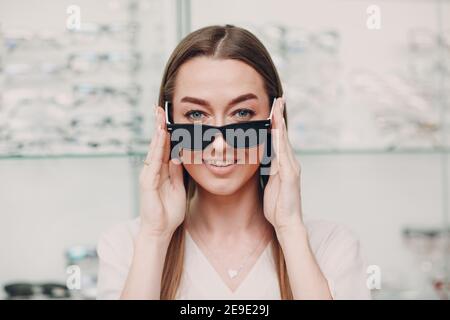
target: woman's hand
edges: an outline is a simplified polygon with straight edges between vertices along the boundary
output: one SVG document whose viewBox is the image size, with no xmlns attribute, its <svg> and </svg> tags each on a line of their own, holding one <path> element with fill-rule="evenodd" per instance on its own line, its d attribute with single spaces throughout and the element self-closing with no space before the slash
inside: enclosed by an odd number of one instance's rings
<svg viewBox="0 0 450 320">
<path fill-rule="evenodd" d="M 182 166 L 179 160 L 169 160 L 170 156 L 170 144 L 169 135 L 166 129 L 165 120 L 165 113 L 163 109 L 158 106 L 155 111 L 156 125 L 156 129 L 142 170 L 139 178 L 140 188 L 140 206 L 141 230 L 148 235 L 159 237 L 165 237 L 170 239 L 174 231 L 184 221 L 186 206 L 186 193 L 183 182 L 183 175 Z"/>
<path fill-rule="evenodd" d="M 264 215 L 274 227 L 283 253 L 294 300 L 329 299 L 333 298 L 328 283 L 317 262 L 314 254 L 309 244 L 307 230 L 302 220 L 301 196 L 300 191 L 300 166 L 296 159 L 293 151 L 288 140 L 286 126 L 283 116 L 284 100 L 278 99 L 273 112 L 272 135 L 276 159 L 272 160 L 271 175 L 264 192 Z"/>
<path fill-rule="evenodd" d="M 264 192 L 264 212 L 265 216 L 278 233 L 292 227 L 297 227 L 302 225 L 302 214 L 300 184 L 300 166 L 295 157 L 294 153 L 288 140 L 286 126 L 283 116 L 284 102 L 284 98 L 278 98 L 274 107 L 272 117 L 272 134 L 273 148 L 276 157 L 272 160 L 269 180 Z"/>
</svg>

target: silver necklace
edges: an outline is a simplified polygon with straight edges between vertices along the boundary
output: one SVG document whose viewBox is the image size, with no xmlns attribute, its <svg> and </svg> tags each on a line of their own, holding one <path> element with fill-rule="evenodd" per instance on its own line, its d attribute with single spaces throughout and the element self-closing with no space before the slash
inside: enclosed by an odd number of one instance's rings
<svg viewBox="0 0 450 320">
<path fill-rule="evenodd" d="M 256 247 L 247 255 L 246 256 L 242 263 L 236 268 L 227 268 L 227 273 L 230 279 L 233 279 L 237 277 L 245 266 L 248 260 L 256 251 L 264 241 L 267 237 L 267 234 L 265 234 L 258 243 Z M 197 236 L 204 246 L 210 255 L 217 259 L 217 256 L 212 251 L 206 243 L 200 236 L 198 233 Z"/>
</svg>

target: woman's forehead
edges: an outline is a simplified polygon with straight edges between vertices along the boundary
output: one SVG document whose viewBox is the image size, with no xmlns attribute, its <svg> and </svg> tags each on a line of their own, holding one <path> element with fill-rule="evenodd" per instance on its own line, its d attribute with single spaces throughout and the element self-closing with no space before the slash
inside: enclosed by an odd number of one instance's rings
<svg viewBox="0 0 450 320">
<path fill-rule="evenodd" d="M 241 61 L 228 59 L 215 59 L 207 57 L 198 57 L 188 61 L 181 66 L 176 79 L 174 97 L 174 102 L 178 102 L 185 96 L 193 96 L 207 101 L 225 103 L 245 93 L 252 93 L 259 97 L 263 98 L 265 93 L 263 80 L 259 73 L 250 66 Z"/>
</svg>

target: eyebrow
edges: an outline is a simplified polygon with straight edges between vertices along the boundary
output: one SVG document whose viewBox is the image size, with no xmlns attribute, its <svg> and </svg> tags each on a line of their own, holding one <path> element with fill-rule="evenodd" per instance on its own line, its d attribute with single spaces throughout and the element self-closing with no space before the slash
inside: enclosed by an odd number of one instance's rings
<svg viewBox="0 0 450 320">
<path fill-rule="evenodd" d="M 228 106 L 230 106 L 247 100 L 254 99 L 258 99 L 258 98 L 255 94 L 251 93 L 246 93 L 235 98 L 229 102 Z M 207 107 L 211 106 L 210 105 L 208 101 L 198 98 L 186 96 L 179 101 L 184 102 L 188 102 L 200 105 Z"/>
</svg>

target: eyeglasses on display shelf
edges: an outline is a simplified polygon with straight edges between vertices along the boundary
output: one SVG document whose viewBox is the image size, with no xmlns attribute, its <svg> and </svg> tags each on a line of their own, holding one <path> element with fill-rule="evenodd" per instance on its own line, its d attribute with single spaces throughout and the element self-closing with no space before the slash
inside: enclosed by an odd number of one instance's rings
<svg viewBox="0 0 450 320">
<path fill-rule="evenodd" d="M 127 152 L 131 149 L 130 141 L 134 132 L 138 131 L 143 124 L 142 116 L 139 112 L 131 110 L 132 106 L 138 103 L 140 91 L 140 87 L 134 84 L 124 87 L 100 86 L 86 84 L 75 86 L 71 94 L 60 92 L 51 93 L 47 91 L 37 95 L 34 91 L 20 90 L 16 92 L 11 90 L 6 94 L 5 107 L 1 109 L 0 114 L 3 121 L 0 124 L 1 150 L 10 154 L 34 154 L 40 150 L 52 153 L 61 150 L 68 152 L 88 151 L 93 152 Z"/>
<path fill-rule="evenodd" d="M 138 53 L 103 53 L 105 54 L 86 52 L 88 53 L 77 54 L 73 54 L 69 56 L 67 64 L 68 64 L 68 69 L 74 74 L 104 72 L 135 72 L 139 69 L 141 57 Z"/>
<path fill-rule="evenodd" d="M 266 24 L 264 25 L 249 25 L 249 27 L 261 40 L 269 50 L 276 65 L 285 79 L 295 78 L 298 76 L 303 79 L 300 75 L 304 76 L 299 68 L 303 65 L 308 65 L 307 60 L 313 58 L 317 60 L 328 59 L 334 59 L 339 52 L 340 44 L 340 34 L 334 29 L 326 30 L 314 31 L 299 27 L 295 27 L 278 24 Z"/>
<path fill-rule="evenodd" d="M 72 296 L 83 299 L 95 299 L 97 294 L 97 289 L 96 291 L 97 283 L 98 259 L 96 247 L 79 245 L 75 245 L 68 248 L 65 252 L 66 264 L 67 268 L 74 268 L 73 271 L 79 271 L 80 278 L 78 283 L 79 287 L 74 289 Z"/>
<path fill-rule="evenodd" d="M 442 137 L 447 121 L 442 121 L 442 104 L 437 103 L 450 84 L 450 60 L 449 29 L 441 33 L 427 29 L 419 28 L 405 30 L 402 46 L 403 52 L 407 58 L 399 60 L 397 69 L 388 70 L 354 67 L 341 59 L 340 52 L 347 39 L 346 34 L 331 28 L 311 30 L 279 24 L 249 25 L 268 48 L 282 76 L 285 93 L 288 98 L 289 129 L 290 135 L 302 149 L 314 149 L 319 148 L 331 150 L 348 149 L 378 149 L 388 151 L 407 149 L 432 150 L 439 150 L 446 141 Z M 439 89 L 439 82 L 442 82 L 443 88 Z"/>
<path fill-rule="evenodd" d="M 9 58 L 18 55 L 28 55 L 50 51 L 58 51 L 74 49 L 88 49 L 95 45 L 95 47 L 107 46 L 117 44 L 122 45 L 128 45 L 134 41 L 139 31 L 139 23 L 135 22 L 101 24 L 95 23 L 85 22 L 81 24 L 80 29 L 74 30 L 68 30 L 64 33 L 60 34 L 46 31 L 38 32 L 25 29 L 16 29 L 6 30 L 3 36 L 4 54 Z"/>
<path fill-rule="evenodd" d="M 339 105 L 342 98 L 339 80 L 336 76 L 340 71 L 338 56 L 341 44 L 341 36 L 335 29 L 311 30 L 300 27 L 295 27 L 279 24 L 250 25 L 249 27 L 263 42 L 268 49 L 282 77 L 285 94 L 288 100 L 288 117 L 289 133 L 294 144 L 300 149 L 310 149 L 315 150 L 319 149 L 336 150 L 342 147 L 339 137 L 341 132 L 340 126 Z"/>
<path fill-rule="evenodd" d="M 15 283 L 11 283 L 4 285 L 4 290 L 7 295 L 6 299 L 11 300 L 24 300 L 47 299 L 67 299 L 71 297 L 70 291 L 68 289 L 65 284 L 59 283 L 40 283 L 19 282 Z"/>
<path fill-rule="evenodd" d="M 450 29 L 440 33 L 434 30 L 423 28 L 412 28 L 405 31 L 402 46 L 406 58 L 398 62 L 398 70 L 379 70 L 355 68 L 342 60 L 341 51 L 348 42 L 348 35 L 333 27 L 312 29 L 274 23 L 247 26 L 264 42 L 280 72 L 288 102 L 289 132 L 295 146 L 304 150 L 377 149 L 389 151 L 413 148 L 432 150 L 440 148 L 445 141 L 442 134 L 447 125 L 440 117 L 442 107 L 436 103 L 438 97 L 449 87 L 445 86 L 439 92 L 437 85 L 441 78 L 443 83 L 450 83 Z M 4 92 L 38 83 L 67 84 L 66 93 L 35 99 L 27 98 L 15 103 L 5 102 L 0 114 L 5 115 L 11 120 L 29 124 L 27 119 L 20 120 L 18 115 L 28 113 L 23 111 L 11 112 L 5 110 L 30 107 L 29 116 L 39 113 L 32 110 L 31 104 L 37 104 L 55 123 L 60 116 L 55 107 L 59 107 L 67 113 L 65 121 L 70 140 L 75 126 L 77 131 L 84 125 L 94 128 L 94 123 L 106 129 L 105 124 L 129 128 L 133 133 L 142 134 L 149 125 L 144 115 L 149 110 L 142 107 L 142 86 L 134 85 L 145 67 L 145 72 L 162 72 L 163 60 L 160 51 L 153 51 L 144 57 L 135 45 L 142 31 L 152 32 L 152 36 L 161 37 L 163 33 L 159 22 L 155 22 L 155 28 L 148 28 L 143 21 L 130 19 L 123 21 L 84 21 L 80 29 L 59 34 L 45 31 L 20 29 L 3 30 L 5 60 L 2 70 L 5 85 Z M 135 10 L 132 16 L 138 17 L 144 7 L 151 12 L 157 1 L 112 1 L 107 5 L 118 10 Z M 36 61 L 26 54 L 40 49 L 60 53 L 59 57 Z M 0 137 L 17 137 L 17 126 L 5 124 L 0 127 Z M 72 111 L 76 108 L 96 109 L 92 121 L 86 121 L 87 114 Z M 125 121 L 117 121 L 117 117 L 107 113 L 122 108 Z M 118 86 L 109 82 L 118 78 L 130 80 L 128 84 Z M 126 105 L 130 107 L 130 117 L 125 117 Z M 102 118 L 96 113 L 100 109 L 106 113 Z M 9 140 L 4 139 L 0 140 L 0 145 L 5 146 Z M 134 141 L 145 141 L 140 137 L 134 137 Z M 107 105 L 111 108 L 98 108 Z"/>
<path fill-rule="evenodd" d="M 416 263 L 416 269 L 419 273 L 420 278 L 417 280 L 418 284 L 418 298 L 426 299 L 435 298 L 446 300 L 450 299 L 450 280 L 447 271 L 447 266 L 449 262 L 450 252 L 450 228 L 409 228 L 404 228 L 402 236 L 404 243 L 407 248 L 411 253 Z"/>
<path fill-rule="evenodd" d="M 13 29 L 4 31 L 3 36 L 3 40 L 4 54 L 8 57 L 18 54 L 30 54 L 30 52 L 52 51 L 64 49 L 67 45 L 67 42 L 65 37 L 49 32 L 39 32 L 23 29 Z"/>
<path fill-rule="evenodd" d="M 342 126 L 339 122 L 337 115 L 340 109 L 330 107 L 327 112 L 321 111 L 326 107 L 322 103 L 321 99 L 315 95 L 306 93 L 305 90 L 296 90 L 297 86 L 287 83 L 285 86 L 287 99 L 288 129 L 290 140 L 297 150 L 309 150 L 313 151 L 328 150 L 337 150 L 339 146 L 339 142 L 341 135 L 341 130 Z"/>
<path fill-rule="evenodd" d="M 130 22 L 128 23 L 113 23 L 109 24 L 87 23 L 83 23 L 79 30 L 69 30 L 68 33 L 70 44 L 80 46 L 88 46 L 97 45 L 107 42 L 115 41 L 127 44 L 134 41 L 139 31 L 140 24 L 136 22 Z"/>
<path fill-rule="evenodd" d="M 36 82 L 45 81 L 58 81 L 63 80 L 67 75 L 68 70 L 65 62 L 56 63 L 54 62 L 38 62 L 36 63 L 12 63 L 4 65 L 4 78 L 5 84 L 19 84 Z"/>
<path fill-rule="evenodd" d="M 407 46 L 408 68 L 410 77 L 421 87 L 429 92 L 437 89 L 441 81 L 447 82 L 450 78 L 450 29 L 446 29 L 440 32 L 424 28 L 413 28 L 408 31 L 407 38 Z"/>
<path fill-rule="evenodd" d="M 414 53 L 420 55 L 432 55 L 441 49 L 445 50 L 446 53 L 450 52 L 450 29 L 446 29 L 441 32 L 434 31 L 426 28 L 415 28 L 409 30 L 407 35 L 409 50 Z"/>
<path fill-rule="evenodd" d="M 85 105 L 101 104 L 106 103 L 118 104 L 135 106 L 139 104 L 141 98 L 142 90 L 140 85 L 133 83 L 126 85 L 116 86 L 91 84 L 87 83 L 81 83 L 73 86 L 73 106 L 77 107 Z"/>
<path fill-rule="evenodd" d="M 17 84 L 33 80 L 38 81 L 44 81 L 62 79 L 69 81 L 71 76 L 83 74 L 95 74 L 97 77 L 99 72 L 107 73 L 111 74 L 136 72 L 140 69 L 141 58 L 138 53 L 125 53 L 121 52 L 99 53 L 86 52 L 77 54 L 70 54 L 67 59 L 59 62 L 13 63 L 9 63 L 4 66 L 4 74 L 6 83 L 13 82 Z"/>
<path fill-rule="evenodd" d="M 7 28 L 2 31 L 3 57 L 0 72 L 3 79 L 2 88 L 2 104 L 0 110 L 0 156 L 41 156 L 64 155 L 127 154 L 133 151 L 133 141 L 139 141 L 138 137 L 145 125 L 143 113 L 148 111 L 141 107 L 143 93 L 137 75 L 143 67 L 143 57 L 137 45 L 142 21 L 137 20 L 137 12 L 154 7 L 157 1 L 149 0 L 112 1 L 106 1 L 107 7 L 123 14 L 111 16 L 111 21 L 82 21 L 80 29 L 55 32 L 30 28 Z M 122 16 L 119 20 L 112 18 Z M 159 25 L 156 29 L 162 32 Z"/>
</svg>

